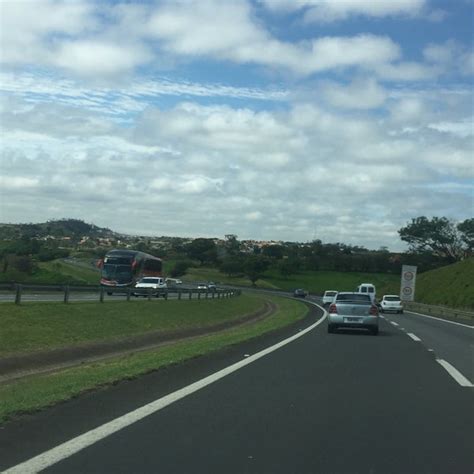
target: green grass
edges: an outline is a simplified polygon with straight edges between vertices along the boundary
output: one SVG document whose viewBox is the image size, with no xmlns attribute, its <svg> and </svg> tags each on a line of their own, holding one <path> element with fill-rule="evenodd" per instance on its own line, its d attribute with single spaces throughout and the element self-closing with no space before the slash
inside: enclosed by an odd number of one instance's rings
<svg viewBox="0 0 474 474">
<path fill-rule="evenodd" d="M 56 284 L 93 285 L 99 285 L 100 273 L 92 268 L 63 261 L 62 258 L 48 262 L 39 262 L 31 275 L 14 270 L 16 269 L 9 268 L 6 273 L 0 272 L 0 282 L 14 282 L 28 284 Z"/>
<path fill-rule="evenodd" d="M 59 274 L 62 283 L 74 281 L 81 284 L 98 285 L 100 281 L 100 274 L 98 270 L 84 264 L 84 262 L 80 261 L 76 264 L 59 259 L 49 262 L 44 262 L 39 264 L 40 268 L 54 274 Z"/>
<path fill-rule="evenodd" d="M 416 301 L 424 304 L 448 306 L 454 308 L 459 308 L 474 309 L 474 258 L 469 258 L 457 263 L 433 270 L 417 275 L 415 294 Z"/>
<path fill-rule="evenodd" d="M 355 291 L 357 286 L 364 282 L 368 282 L 373 283 L 376 287 L 378 296 L 392 291 L 399 292 L 400 276 L 398 275 L 375 273 L 342 272 L 330 271 L 307 271 L 285 278 L 281 276 L 275 271 L 271 271 L 266 273 L 266 280 L 276 287 L 289 291 L 299 288 L 303 288 L 314 294 L 323 294 L 325 290 L 333 289 L 339 291 Z"/>
<path fill-rule="evenodd" d="M 194 300 L 143 301 L 92 303 L 31 303 L 20 305 L 6 303 L 1 305 L 0 324 L 0 357 L 9 354 L 61 347 L 96 341 L 116 339 L 157 330 L 171 330 L 211 326 L 224 320 L 231 320 L 256 311 L 264 305 L 263 296 L 251 295 L 242 295 L 238 297 L 224 299 Z"/>
<path fill-rule="evenodd" d="M 33 377 L 0 387 L 0 422 L 4 422 L 13 415 L 36 410 L 73 397 L 87 390 L 106 386 L 119 380 L 136 377 L 142 374 L 192 358 L 219 350 L 223 348 L 258 336 L 262 334 L 290 324 L 295 321 L 303 318 L 307 314 L 308 308 L 299 302 L 271 296 L 271 299 L 278 305 L 279 309 L 274 315 L 257 323 L 243 327 L 229 330 L 218 334 L 143 353 L 137 353 L 107 361 L 65 370 L 54 374 Z"/>
<path fill-rule="evenodd" d="M 329 271 L 304 271 L 286 278 L 280 276 L 276 270 L 268 270 L 262 279 L 257 281 L 257 288 L 278 289 L 291 291 L 297 288 L 303 288 L 314 294 L 323 294 L 326 289 L 334 289 L 340 291 L 354 291 L 359 284 L 365 282 L 371 282 L 376 286 L 378 294 L 393 293 L 399 294 L 400 279 L 400 275 L 373 273 L 341 272 Z M 231 285 L 246 286 L 251 286 L 251 282 L 246 277 L 229 277 L 221 273 L 216 269 L 212 268 L 198 267 L 200 268 L 190 268 L 185 278 L 191 280 L 213 281 Z"/>
<path fill-rule="evenodd" d="M 215 268 L 203 267 L 193 267 L 189 268 L 184 278 L 185 280 L 196 281 L 213 281 L 221 284 L 251 287 L 251 281 L 247 278 L 243 276 L 229 277 Z M 278 288 L 265 279 L 257 280 L 257 287 L 275 289 Z"/>
</svg>

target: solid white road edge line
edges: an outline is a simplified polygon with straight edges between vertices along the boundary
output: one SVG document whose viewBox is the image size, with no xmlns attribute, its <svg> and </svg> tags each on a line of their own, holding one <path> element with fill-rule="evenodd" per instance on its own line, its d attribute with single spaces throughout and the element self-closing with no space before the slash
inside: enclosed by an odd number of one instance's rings
<svg viewBox="0 0 474 474">
<path fill-rule="evenodd" d="M 414 340 L 414 341 L 419 342 L 422 340 L 415 335 L 416 334 L 411 333 L 407 333 L 408 336 Z"/>
<path fill-rule="evenodd" d="M 448 362 L 442 359 L 436 359 L 439 364 L 445 369 L 458 384 L 464 387 L 473 387 L 474 385 L 462 374 L 454 367 Z"/>
<path fill-rule="evenodd" d="M 424 317 L 439 321 L 456 325 L 472 329 L 474 329 L 474 326 L 470 326 L 465 324 L 452 321 L 440 318 L 427 315 L 424 314 L 411 311 L 405 311 L 408 313 L 413 314 Z"/>
<path fill-rule="evenodd" d="M 61 461 L 130 425 L 207 386 L 271 353 L 301 337 L 315 328 L 327 318 L 327 312 L 317 304 L 313 302 L 308 302 L 324 310 L 323 316 L 314 324 L 292 336 L 278 343 L 187 386 L 115 419 L 96 428 L 59 445 L 22 463 L 3 471 L 4 474 L 28 474 L 37 473 Z"/>
</svg>

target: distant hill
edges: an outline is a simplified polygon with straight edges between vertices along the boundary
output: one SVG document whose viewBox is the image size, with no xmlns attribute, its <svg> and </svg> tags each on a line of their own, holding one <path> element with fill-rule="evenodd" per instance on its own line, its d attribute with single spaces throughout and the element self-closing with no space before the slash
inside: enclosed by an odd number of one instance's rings
<svg viewBox="0 0 474 474">
<path fill-rule="evenodd" d="M 93 224 L 89 224 L 81 220 L 75 219 L 61 219 L 48 221 L 44 223 L 28 224 L 0 224 L 0 240 L 13 240 L 23 238 L 45 238 L 49 236 L 55 238 L 60 238 L 69 237 L 73 240 L 79 239 L 85 236 L 91 238 L 105 238 L 109 237 L 114 238 L 120 235 L 107 228 L 102 228 Z"/>
<path fill-rule="evenodd" d="M 474 309 L 474 258 L 469 258 L 460 262 L 422 273 L 417 276 L 416 287 L 416 301 L 422 303 L 436 305 L 442 305 L 457 308 L 467 308 Z"/>
</svg>

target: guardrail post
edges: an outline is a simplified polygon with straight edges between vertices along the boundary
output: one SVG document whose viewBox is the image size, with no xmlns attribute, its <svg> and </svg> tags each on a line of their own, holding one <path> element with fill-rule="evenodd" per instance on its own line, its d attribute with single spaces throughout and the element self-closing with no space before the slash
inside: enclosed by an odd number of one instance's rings
<svg viewBox="0 0 474 474">
<path fill-rule="evenodd" d="M 152 290 L 150 287 L 148 290 L 148 301 L 151 301 L 152 291 Z"/>
<path fill-rule="evenodd" d="M 164 298 L 167 302 L 168 298 L 168 289 L 165 289 L 164 294 Z"/>
<path fill-rule="evenodd" d="M 20 303 L 21 305 L 22 290 L 22 286 L 21 284 L 17 284 L 16 287 L 15 304 L 19 305 Z"/>
<path fill-rule="evenodd" d="M 215 291 L 213 288 L 212 295 L 212 299 L 216 298 L 215 297 Z"/>
<path fill-rule="evenodd" d="M 126 298 L 127 302 L 129 302 L 131 297 L 131 289 L 129 286 L 127 289 Z"/>
<path fill-rule="evenodd" d="M 179 291 L 178 289 L 178 300 L 181 300 L 182 294 L 181 288 Z"/>
<path fill-rule="evenodd" d="M 104 287 L 101 287 L 100 290 L 100 302 L 103 303 L 104 301 L 104 295 L 105 291 Z"/>
<path fill-rule="evenodd" d="M 205 298 L 206 299 L 208 299 L 209 291 L 209 289 L 206 289 Z"/>
<path fill-rule="evenodd" d="M 192 290 L 189 290 L 189 300 L 193 299 L 192 298 Z"/>
<path fill-rule="evenodd" d="M 198 300 L 202 299 L 201 298 L 201 290 L 198 290 Z"/>
<path fill-rule="evenodd" d="M 221 292 L 219 291 L 218 290 L 217 295 L 218 299 L 222 298 L 221 297 Z"/>
<path fill-rule="evenodd" d="M 65 304 L 69 303 L 70 288 L 69 285 L 65 285 L 64 288 L 64 302 Z"/>
</svg>

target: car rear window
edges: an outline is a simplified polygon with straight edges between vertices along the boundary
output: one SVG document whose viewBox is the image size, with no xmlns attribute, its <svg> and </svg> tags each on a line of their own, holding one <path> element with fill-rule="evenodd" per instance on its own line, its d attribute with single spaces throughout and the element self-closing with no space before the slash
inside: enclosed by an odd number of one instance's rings
<svg viewBox="0 0 474 474">
<path fill-rule="evenodd" d="M 334 296 L 338 293 L 335 291 L 326 291 L 324 295 L 325 296 Z"/>
<path fill-rule="evenodd" d="M 339 293 L 336 298 L 336 302 L 354 302 L 367 303 L 371 303 L 371 299 L 370 299 L 369 295 L 358 293 L 351 293 L 343 294 Z"/>
<path fill-rule="evenodd" d="M 385 301 L 400 301 L 400 298 L 396 296 L 389 296 L 384 298 Z"/>
</svg>

